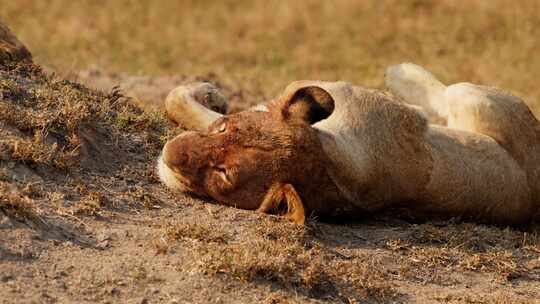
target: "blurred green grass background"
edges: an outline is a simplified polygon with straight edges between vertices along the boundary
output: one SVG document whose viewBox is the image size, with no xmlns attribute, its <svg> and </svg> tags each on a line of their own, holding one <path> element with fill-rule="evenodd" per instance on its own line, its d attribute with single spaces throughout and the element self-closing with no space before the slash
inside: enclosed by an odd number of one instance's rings
<svg viewBox="0 0 540 304">
<path fill-rule="evenodd" d="M 204 75 L 213 73 L 240 89 L 256 90 L 266 99 L 280 92 L 288 82 L 299 79 L 347 80 L 365 86 L 381 86 L 385 67 L 391 64 L 408 61 L 424 65 L 446 82 L 468 81 L 507 88 L 521 96 L 540 113 L 540 89 L 537 78 L 540 68 L 540 1 L 532 0 L 445 0 L 313 1 L 185 0 L 181 1 L 89 0 L 72 1 L 68 0 L 19 0 L 3 2 L 0 8 L 0 17 L 32 51 L 37 62 L 62 71 L 70 71 L 96 67 L 112 72 L 124 72 L 132 74 L 160 74 Z"/>
</svg>

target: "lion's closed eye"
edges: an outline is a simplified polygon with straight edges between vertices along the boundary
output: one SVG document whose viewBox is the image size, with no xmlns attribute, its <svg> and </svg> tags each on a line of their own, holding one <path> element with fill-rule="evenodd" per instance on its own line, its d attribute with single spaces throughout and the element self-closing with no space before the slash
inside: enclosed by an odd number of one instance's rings
<svg viewBox="0 0 540 304">
<path fill-rule="evenodd" d="M 232 185 L 232 183 L 229 177 L 227 169 L 223 167 L 217 167 L 215 171 L 216 173 L 222 180 L 224 182 L 228 185 Z"/>
</svg>

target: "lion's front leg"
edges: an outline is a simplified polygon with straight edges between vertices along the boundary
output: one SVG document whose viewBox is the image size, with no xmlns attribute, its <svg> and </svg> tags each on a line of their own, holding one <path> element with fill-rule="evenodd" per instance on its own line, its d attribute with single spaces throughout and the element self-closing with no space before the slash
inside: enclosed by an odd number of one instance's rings
<svg viewBox="0 0 540 304">
<path fill-rule="evenodd" d="M 305 210 L 301 199 L 294 187 L 290 184 L 278 183 L 274 183 L 270 188 L 264 198 L 263 201 L 257 211 L 263 213 L 276 213 L 281 214 L 286 218 L 298 224 L 304 225 L 305 221 Z M 284 206 L 286 206 L 286 211 L 282 211 L 279 209 L 285 209 Z"/>
</svg>

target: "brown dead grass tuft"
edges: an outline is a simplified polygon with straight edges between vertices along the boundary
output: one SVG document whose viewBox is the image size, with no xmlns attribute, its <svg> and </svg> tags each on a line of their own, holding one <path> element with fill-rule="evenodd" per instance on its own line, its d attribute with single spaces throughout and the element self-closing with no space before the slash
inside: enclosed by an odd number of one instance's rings
<svg viewBox="0 0 540 304">
<path fill-rule="evenodd" d="M 188 239 L 199 241 L 207 243 L 211 242 L 218 243 L 227 243 L 232 237 L 226 233 L 221 231 L 218 227 L 209 227 L 201 224 L 195 223 L 178 222 L 167 225 L 169 226 L 166 229 L 165 235 L 169 241 Z"/>
<path fill-rule="evenodd" d="M 0 181 L 0 211 L 4 213 L 7 216 L 16 220 L 23 222 L 28 220 L 33 221 L 39 218 L 36 206 L 32 199 L 26 196 L 19 191 L 14 185 L 4 182 Z"/>
<path fill-rule="evenodd" d="M 474 254 L 466 257 L 461 261 L 460 261 L 458 266 L 466 270 L 487 272 L 494 273 L 497 279 L 503 282 L 509 281 L 520 277 L 526 269 L 523 264 L 518 261 L 512 252 L 508 251 L 497 251 L 481 254 Z"/>
<path fill-rule="evenodd" d="M 105 209 L 117 207 L 117 203 L 126 203 L 151 208 L 160 205 L 159 199 L 138 185 L 125 193 L 113 191 L 102 185 L 107 180 L 113 184 L 119 182 L 115 179 L 119 173 L 131 183 L 157 180 L 146 169 L 146 164 L 157 156 L 162 145 L 160 138 L 165 134 L 166 121 L 157 113 L 145 113 L 136 107 L 115 88 L 108 92 L 97 91 L 45 72 L 37 65 L 30 62 L 7 62 L 0 66 L 0 180 L 17 183 L 24 187 L 28 177 L 39 182 L 54 180 L 55 187 L 42 189 L 38 203 L 53 208 L 59 214 L 74 218 L 80 216 L 102 216 Z M 125 189 L 124 185 L 117 185 L 115 189 Z"/>
<path fill-rule="evenodd" d="M 11 159 L 28 164 L 49 166 L 64 170 L 75 169 L 81 160 L 82 155 L 102 146 L 103 142 L 92 142 L 92 140 L 108 140 L 100 138 L 87 138 L 89 133 L 94 135 L 95 131 L 88 132 L 88 126 L 92 126 L 90 130 L 103 129 L 102 133 L 107 133 L 110 138 L 121 137 L 126 133 L 143 133 L 144 145 L 156 151 L 160 145 L 159 134 L 164 131 L 165 121 L 157 113 L 146 114 L 131 104 L 116 88 L 107 93 L 91 90 L 79 84 L 46 74 L 36 65 L 26 62 L 10 62 L 0 67 L 0 121 L 18 130 L 18 134 L 0 140 Z"/>
<path fill-rule="evenodd" d="M 434 296 L 433 299 L 441 303 L 455 303 L 478 304 L 484 304 L 488 303 L 493 304 L 532 304 L 537 302 L 533 299 L 516 301 L 516 298 L 508 294 L 501 294 L 491 295 L 487 296 L 485 295 L 463 294 L 457 295 L 443 294 Z"/>
<path fill-rule="evenodd" d="M 6 151 L 9 153 L 9 158 L 15 161 L 21 162 L 25 164 L 50 166 L 60 169 L 65 170 L 72 166 L 76 163 L 76 157 L 77 153 L 76 148 L 70 151 L 66 151 L 59 147 L 57 143 L 47 144 L 45 142 L 42 135 L 36 134 L 33 138 L 5 137 L 2 141 L 7 147 Z"/>
<path fill-rule="evenodd" d="M 437 283 L 445 281 L 453 271 L 478 272 L 489 274 L 496 280 L 502 283 L 529 276 L 530 272 L 527 267 L 528 263 L 537 260 L 540 247 L 540 238 L 536 229 L 531 232 L 525 232 L 512 229 L 466 223 L 438 227 L 431 224 L 416 225 L 409 233 L 409 237 L 402 239 L 394 239 L 386 241 L 385 246 L 401 257 L 398 274 L 406 279 L 426 282 Z"/>
<path fill-rule="evenodd" d="M 307 228 L 269 218 L 262 218 L 260 224 L 247 233 L 253 237 L 233 238 L 229 236 L 225 237 L 214 227 L 207 226 L 203 223 L 184 223 L 167 228 L 165 233 L 169 240 L 181 240 L 194 239 L 198 242 L 183 245 L 190 248 L 193 258 L 192 267 L 207 275 L 233 279 L 243 282 L 249 282 L 257 284 L 268 284 L 309 297 L 319 299 L 336 299 L 342 301 L 349 299 L 370 299 L 378 301 L 387 301 L 397 298 L 399 294 L 388 281 L 387 273 L 376 258 L 368 256 L 346 257 L 327 247 L 316 240 L 313 227 Z M 277 299 L 267 299 L 271 302 L 282 303 Z"/>
<path fill-rule="evenodd" d="M 136 187 L 136 188 L 130 191 L 130 195 L 132 196 L 134 200 L 147 209 L 155 209 L 159 208 L 162 203 L 160 199 L 156 198 L 151 192 L 147 190 L 142 187 Z"/>
<path fill-rule="evenodd" d="M 300 301 L 297 301 L 289 296 L 285 296 L 281 294 L 274 292 L 273 292 L 268 295 L 265 298 L 262 302 L 262 304 L 287 304 L 300 303 Z"/>
<path fill-rule="evenodd" d="M 79 202 L 76 203 L 73 207 L 69 208 L 69 212 L 73 215 L 77 216 L 81 215 L 94 216 L 99 216 L 104 207 L 110 204 L 109 200 L 107 198 L 103 193 L 92 191 L 87 194 L 81 198 Z"/>
<path fill-rule="evenodd" d="M 25 70 L 21 65 L 33 65 L 29 63 L 11 63 L 4 66 L 0 72 L 0 92 L 3 97 L 0 103 L 0 120 L 9 125 L 18 129 L 21 133 L 15 138 L 4 139 L 3 143 L 8 146 L 14 160 L 26 163 L 46 165 L 64 169 L 72 166 L 77 159 L 79 146 L 78 133 L 78 128 L 96 116 L 102 100 L 109 104 L 110 99 L 103 95 L 96 94 L 84 89 L 79 85 L 71 83 L 45 75 L 39 68 Z"/>
</svg>

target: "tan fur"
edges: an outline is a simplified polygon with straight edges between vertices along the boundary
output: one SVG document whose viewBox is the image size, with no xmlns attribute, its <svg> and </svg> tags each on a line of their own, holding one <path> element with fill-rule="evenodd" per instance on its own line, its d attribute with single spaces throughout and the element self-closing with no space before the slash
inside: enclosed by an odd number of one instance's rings
<svg viewBox="0 0 540 304">
<path fill-rule="evenodd" d="M 464 217 L 479 221 L 503 224 L 525 224 L 538 208 L 540 199 L 540 124 L 521 100 L 499 90 L 467 84 L 460 84 L 446 87 L 421 67 L 408 64 L 388 69 L 387 83 L 396 95 L 355 86 L 342 82 L 298 81 L 288 86 L 282 96 L 268 105 L 268 112 L 246 111 L 212 120 L 212 113 L 199 116 L 211 126 L 207 130 L 179 136 L 166 144 L 162 156 L 163 163 L 173 171 L 182 184 L 189 184 L 189 191 L 212 197 L 220 202 L 246 209 L 256 209 L 262 212 L 279 213 L 283 202 L 288 206 L 287 217 L 299 222 L 312 213 L 322 216 L 341 214 L 359 216 L 390 207 L 406 207 L 419 216 L 439 215 Z M 429 125 L 426 115 L 430 120 L 434 115 L 443 119 L 448 126 Z M 173 114 L 181 117 L 185 111 Z M 413 105 L 404 104 L 402 98 Z"/>
<path fill-rule="evenodd" d="M 446 102 L 442 102 L 444 99 L 444 91 L 446 88 L 434 75 L 420 66 L 410 63 L 405 63 L 388 67 L 385 74 L 385 80 L 387 88 L 394 94 L 402 98 L 411 104 L 416 105 L 423 109 L 432 122 L 440 122 L 446 125 L 446 118 L 448 115 L 448 106 Z"/>
</svg>

